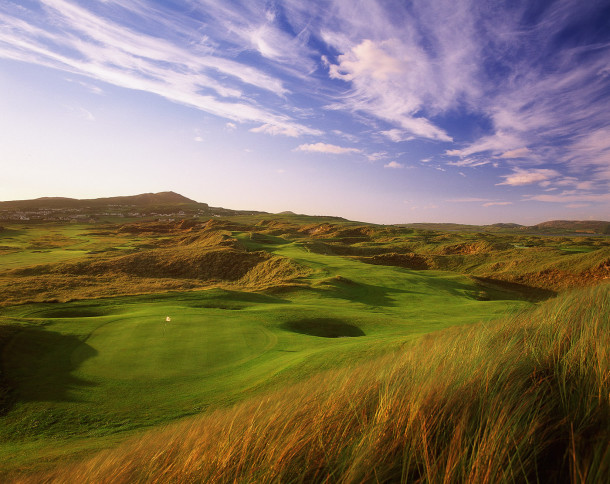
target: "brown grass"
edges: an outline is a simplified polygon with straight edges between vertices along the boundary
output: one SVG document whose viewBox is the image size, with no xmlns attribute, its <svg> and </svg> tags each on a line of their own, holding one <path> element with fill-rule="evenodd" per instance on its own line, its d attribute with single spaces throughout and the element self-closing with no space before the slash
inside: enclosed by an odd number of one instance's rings
<svg viewBox="0 0 610 484">
<path fill-rule="evenodd" d="M 574 482 L 603 482 L 610 472 L 610 285 L 571 294 L 543 304 L 535 313 L 524 314 L 493 324 L 454 328 L 425 338 L 415 347 L 351 369 L 316 376 L 304 383 L 238 406 L 148 434 L 117 449 L 100 454 L 88 461 L 17 481 L 28 482 L 130 483 L 139 482 L 414 482 L 419 483 Z"/>
</svg>

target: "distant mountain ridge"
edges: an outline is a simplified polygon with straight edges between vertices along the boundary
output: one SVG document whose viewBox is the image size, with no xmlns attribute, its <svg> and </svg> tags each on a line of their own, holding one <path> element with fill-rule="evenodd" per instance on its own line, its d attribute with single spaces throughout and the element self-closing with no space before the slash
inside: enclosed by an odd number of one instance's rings
<svg viewBox="0 0 610 484">
<path fill-rule="evenodd" d="M 266 212 L 228 209 L 220 207 L 211 207 L 206 203 L 198 202 L 172 191 L 166 191 L 155 193 L 145 193 L 136 195 L 109 197 L 90 199 L 79 199 L 63 197 L 44 197 L 27 200 L 0 201 L 0 212 L 21 211 L 59 210 L 97 212 L 121 207 L 126 215 L 128 211 L 153 214 L 157 211 L 178 211 L 185 215 L 214 215 L 218 216 L 270 214 Z M 553 220 L 544 222 L 531 226 L 527 226 L 514 223 L 497 223 L 489 225 L 474 225 L 450 223 L 424 223 L 394 224 L 398 226 L 422 230 L 443 231 L 487 232 L 511 232 L 560 234 L 565 233 L 603 234 L 610 235 L 610 221 L 566 220 Z M 310 217 L 307 215 L 298 215 L 286 210 L 275 215 L 286 217 Z M 325 218 L 348 221 L 341 217 L 325 217 Z"/>
<path fill-rule="evenodd" d="M 551 234 L 572 233 L 595 234 L 610 235 L 610 221 L 568 220 L 556 220 L 552 221 L 546 221 L 532 226 L 528 226 L 515 223 L 497 223 L 489 225 L 474 225 L 450 223 L 418 223 L 398 224 L 398 226 L 422 230 L 443 231 L 450 231 L 455 232 L 459 231 L 470 232 L 513 232 Z"/>
<path fill-rule="evenodd" d="M 91 199 L 80 199 L 61 197 L 42 197 L 37 199 L 8 201 L 0 202 L 0 220 L 4 221 L 19 220 L 36 222 L 47 221 L 59 221 L 84 219 L 89 216 L 94 217 L 156 217 L 160 216 L 188 218 L 196 216 L 225 216 L 266 214 L 266 212 L 243 210 L 235 210 L 218 207 L 211 207 L 206 203 L 196 201 L 172 191 L 166 191 L 155 193 L 146 193 L 129 196 L 108 197 Z"/>
<path fill-rule="evenodd" d="M 560 220 L 553 220 L 540 223 L 534 226 L 543 229 L 551 229 L 587 232 L 592 231 L 596 233 L 601 233 L 610 234 L 610 222 L 606 221 L 600 221 Z"/>
<path fill-rule="evenodd" d="M 91 199 L 80 199 L 61 197 L 44 197 L 28 200 L 20 200 L 0 202 L 0 208 L 5 209 L 29 209 L 52 208 L 78 208 L 120 205 L 141 207 L 144 206 L 190 204 L 202 205 L 207 206 L 207 204 L 202 204 L 172 191 L 155 193 L 147 193 L 130 196 L 122 196 Z"/>
</svg>

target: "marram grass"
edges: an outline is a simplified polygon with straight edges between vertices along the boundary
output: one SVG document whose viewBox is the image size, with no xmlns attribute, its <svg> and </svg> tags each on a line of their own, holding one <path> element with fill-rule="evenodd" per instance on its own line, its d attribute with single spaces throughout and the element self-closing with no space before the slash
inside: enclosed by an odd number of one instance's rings
<svg viewBox="0 0 610 484">
<path fill-rule="evenodd" d="M 305 482 L 413 482 L 418 483 L 577 482 L 604 483 L 610 472 L 610 285 L 566 294 L 531 311 L 498 322 L 449 329 L 422 339 L 417 346 L 367 364 L 314 377 L 300 385 L 247 402 L 231 410 L 223 410 L 149 434 L 83 462 L 21 480 L 27 482 L 131 483 L 136 482 Z"/>
</svg>

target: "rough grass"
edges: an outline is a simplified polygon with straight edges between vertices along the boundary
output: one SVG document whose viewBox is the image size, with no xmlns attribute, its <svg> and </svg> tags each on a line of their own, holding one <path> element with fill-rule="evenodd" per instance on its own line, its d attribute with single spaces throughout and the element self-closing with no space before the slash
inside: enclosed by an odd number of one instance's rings
<svg viewBox="0 0 610 484">
<path fill-rule="evenodd" d="M 23 482 L 93 482 L 97 483 L 174 482 L 461 482 L 478 483 L 515 482 L 605 482 L 610 470 L 610 285 L 560 296 L 535 310 L 497 322 L 450 329 L 427 337 L 421 344 L 360 366 L 319 376 L 264 398 L 255 398 L 231 410 L 221 410 L 201 418 L 156 431 L 88 461 L 19 480 Z"/>
</svg>

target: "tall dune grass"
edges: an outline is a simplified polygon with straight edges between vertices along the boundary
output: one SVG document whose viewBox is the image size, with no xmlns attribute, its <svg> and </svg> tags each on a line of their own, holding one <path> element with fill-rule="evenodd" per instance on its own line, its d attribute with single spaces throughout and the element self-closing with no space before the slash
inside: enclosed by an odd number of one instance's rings
<svg viewBox="0 0 610 484">
<path fill-rule="evenodd" d="M 92 482 L 99 483 L 156 482 L 375 482 L 484 483 L 509 482 L 605 482 L 610 471 L 610 284 L 561 296 L 529 312 L 497 322 L 450 329 L 421 340 L 418 345 L 367 364 L 311 378 L 303 384 L 160 431 L 152 432 L 119 448 L 101 454 L 88 461 L 27 478 L 23 482 Z"/>
</svg>

